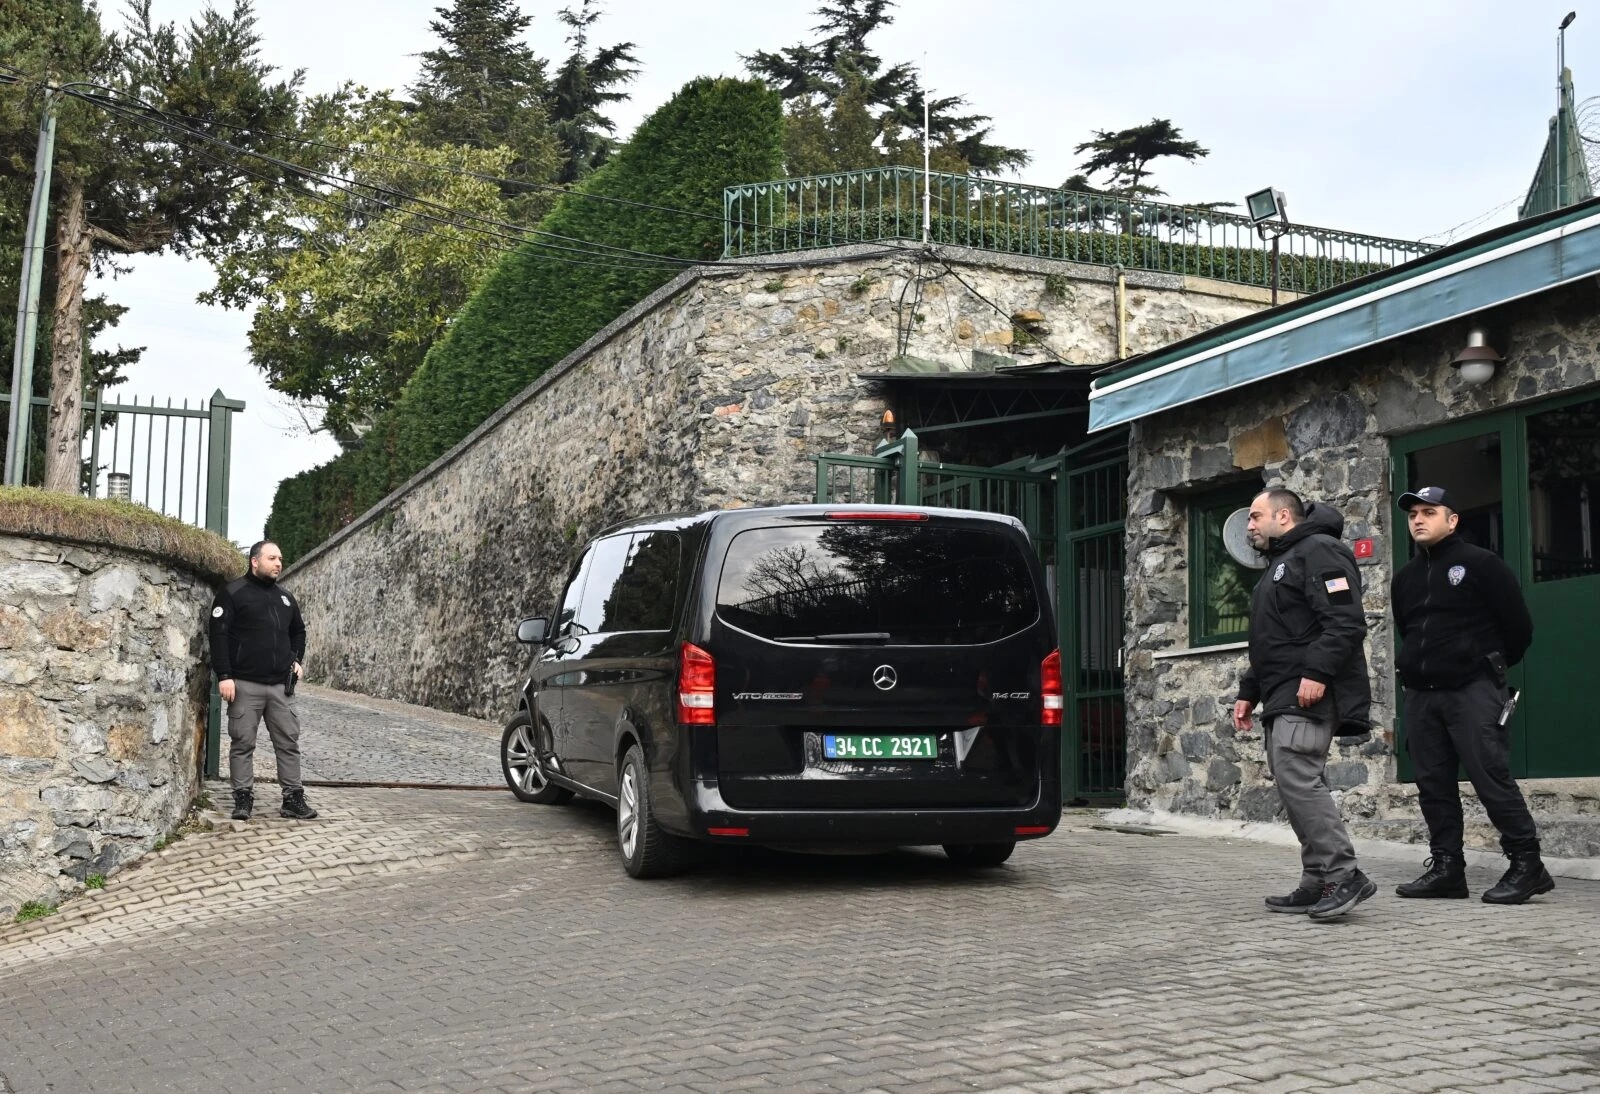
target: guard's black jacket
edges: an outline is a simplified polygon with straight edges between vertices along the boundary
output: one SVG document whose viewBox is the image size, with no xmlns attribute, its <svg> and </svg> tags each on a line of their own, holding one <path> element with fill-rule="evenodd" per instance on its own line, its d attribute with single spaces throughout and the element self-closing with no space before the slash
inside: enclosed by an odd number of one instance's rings
<svg viewBox="0 0 1600 1094">
<path fill-rule="evenodd" d="M 1357 736 L 1369 732 L 1371 693 L 1363 642 L 1366 632 L 1360 575 L 1352 551 L 1342 542 L 1343 516 L 1329 507 L 1309 502 L 1305 518 L 1287 534 L 1269 543 L 1269 563 L 1253 593 L 1250 620 L 1250 667 L 1242 678 L 1238 697 L 1257 704 L 1264 719 L 1286 714 L 1335 719 L 1337 736 Z M 1328 685 L 1325 697 L 1311 708 L 1300 708 L 1297 695 L 1302 677 Z"/>
<path fill-rule="evenodd" d="M 210 624 L 211 663 L 219 680 L 235 678 L 262 684 L 285 684 L 294 663 L 303 660 L 306 634 L 300 607 L 292 595 L 278 583 L 248 574 L 222 587 L 213 603 Z"/>
<path fill-rule="evenodd" d="M 1533 622 L 1515 575 L 1500 557 L 1453 534 L 1430 548 L 1422 548 L 1391 580 L 1391 600 L 1401 644 L 1396 662 L 1403 685 L 1423 689 L 1459 688 L 1492 673 L 1486 656 L 1497 651 L 1508 666 L 1520 663 L 1533 639 Z"/>
</svg>

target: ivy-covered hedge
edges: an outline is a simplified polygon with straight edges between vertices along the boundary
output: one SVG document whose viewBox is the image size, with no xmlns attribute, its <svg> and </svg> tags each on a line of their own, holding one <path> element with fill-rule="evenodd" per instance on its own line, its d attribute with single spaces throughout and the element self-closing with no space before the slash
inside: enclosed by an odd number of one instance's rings
<svg viewBox="0 0 1600 1094">
<path fill-rule="evenodd" d="M 1155 236 L 1077 227 L 1052 228 L 1035 216 L 1019 213 L 1013 216 L 957 217 L 935 214 L 930 219 L 931 238 L 938 243 L 1098 265 L 1122 265 L 1127 269 L 1185 274 L 1265 287 L 1272 285 L 1271 251 L 1250 247 L 1229 247 L 1166 241 Z M 888 207 L 791 217 L 767 227 L 749 230 L 737 247 L 740 253 L 756 254 L 895 239 L 920 240 L 921 215 L 919 210 Z M 1280 288 L 1295 292 L 1317 292 L 1388 267 L 1382 263 L 1283 254 L 1280 261 Z"/>
<path fill-rule="evenodd" d="M 778 173 L 782 163 L 781 97 L 756 81 L 706 78 L 693 81 L 645 121 L 619 153 L 558 204 L 538 226 L 542 243 L 521 246 L 489 275 L 407 385 L 398 403 L 378 418 L 357 449 L 280 484 L 266 528 L 290 562 L 306 553 L 448 450 L 515 395 L 611 321 L 674 276 L 680 268 L 635 261 L 618 251 L 594 255 L 593 243 L 692 260 L 718 259 L 722 249 L 721 196 L 725 186 Z M 677 216 L 644 205 L 686 210 L 704 217 Z M 594 200 L 582 194 L 619 198 L 639 205 Z M 582 248 L 582 255 L 557 248 Z"/>
</svg>

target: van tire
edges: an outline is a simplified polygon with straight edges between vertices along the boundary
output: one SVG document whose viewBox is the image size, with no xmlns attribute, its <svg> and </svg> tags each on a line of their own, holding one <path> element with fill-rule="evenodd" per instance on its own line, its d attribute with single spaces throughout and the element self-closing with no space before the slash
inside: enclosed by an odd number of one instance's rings
<svg viewBox="0 0 1600 1094">
<path fill-rule="evenodd" d="M 529 713 L 522 709 L 506 726 L 502 736 L 500 751 L 503 775 L 511 792 L 521 801 L 534 804 L 564 804 L 574 797 L 572 790 L 551 783 L 545 775 L 537 757 L 538 734 L 534 729 Z"/>
<path fill-rule="evenodd" d="M 958 866 L 985 868 L 997 867 L 1007 861 L 1014 851 L 1016 844 L 1014 840 L 1009 842 L 970 844 L 943 844 L 943 849 L 950 860 Z"/>
<path fill-rule="evenodd" d="M 650 793 L 648 773 L 640 746 L 635 742 L 626 750 L 618 771 L 618 846 L 627 874 L 638 879 L 666 877 L 681 872 L 689 860 L 688 842 L 663 830 L 657 822 Z"/>
</svg>

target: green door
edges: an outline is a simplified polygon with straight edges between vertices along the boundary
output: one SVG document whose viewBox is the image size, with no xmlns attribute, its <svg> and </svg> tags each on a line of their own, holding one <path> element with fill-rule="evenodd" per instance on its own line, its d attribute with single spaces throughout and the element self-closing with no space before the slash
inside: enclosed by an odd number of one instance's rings
<svg viewBox="0 0 1600 1094">
<path fill-rule="evenodd" d="M 1600 708 L 1584 685 L 1593 676 L 1596 659 L 1595 641 L 1600 635 L 1600 565 L 1595 557 L 1600 535 L 1600 398 L 1592 398 L 1526 416 L 1523 423 L 1524 475 L 1528 514 L 1528 576 L 1523 585 L 1535 623 L 1535 639 L 1524 668 L 1522 718 L 1534 731 L 1527 734 L 1525 768 L 1528 777 L 1600 776 Z"/>
<path fill-rule="evenodd" d="M 1461 512 L 1459 535 L 1504 557 L 1521 583 L 1535 626 L 1535 640 L 1524 663 L 1510 673 L 1510 684 L 1523 692 L 1519 708 L 1510 726 L 1512 771 L 1516 777 L 1575 777 L 1600 775 L 1600 706 L 1585 697 L 1582 681 L 1593 671 L 1593 642 L 1600 628 L 1600 397 L 1592 393 L 1470 419 L 1392 441 L 1392 496 L 1425 485 L 1441 485 L 1455 495 Z M 1391 509 L 1394 566 L 1402 566 L 1412 555 L 1403 512 Z M 1400 778 L 1411 779 L 1408 753 L 1399 748 Z M 1404 721 L 1397 717 L 1397 742 L 1404 744 Z"/>
</svg>

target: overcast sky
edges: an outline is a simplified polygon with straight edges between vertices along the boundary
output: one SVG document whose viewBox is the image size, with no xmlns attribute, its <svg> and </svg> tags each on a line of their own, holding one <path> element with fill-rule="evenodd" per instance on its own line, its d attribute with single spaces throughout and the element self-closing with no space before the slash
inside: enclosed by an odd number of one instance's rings
<svg viewBox="0 0 1600 1094">
<path fill-rule="evenodd" d="M 925 64 L 926 82 L 936 95 L 961 94 L 994 121 L 994 141 L 1031 150 L 1034 162 L 1015 177 L 1034 184 L 1057 185 L 1076 169 L 1074 147 L 1098 128 L 1119 128 L 1166 116 L 1212 152 L 1196 165 L 1158 165 L 1155 181 L 1177 201 L 1236 200 L 1268 184 L 1283 189 L 1291 218 L 1297 222 L 1388 236 L 1433 239 L 1498 208 L 1473 231 L 1509 221 L 1532 175 L 1555 99 L 1555 30 L 1573 0 L 1345 0 L 1336 4 L 1149 0 L 1131 5 L 1033 0 L 919 0 L 903 5 L 876 45 L 885 58 Z M 101 290 L 132 309 L 111 340 L 149 347 L 121 394 L 192 399 L 218 389 L 249 404 L 236 428 L 230 535 L 246 543 L 259 534 L 279 480 L 332 458 L 338 446 L 305 430 L 291 404 L 268 390 L 247 359 L 248 316 L 194 303 L 212 278 L 207 266 L 155 257 Z M 738 54 L 781 47 L 809 37 L 813 4 L 722 0 L 611 0 L 593 41 L 632 40 L 644 67 L 631 99 L 612 112 L 623 135 L 690 78 L 744 74 Z M 427 27 L 438 0 L 257 0 L 266 58 L 283 69 L 305 69 L 307 89 L 324 92 L 349 79 L 372 88 L 402 88 L 414 78 L 417 53 L 435 44 Z M 1600 93 L 1600 12 L 1581 12 L 1566 41 L 1579 98 Z M 523 0 L 535 51 L 558 62 L 565 51 L 555 0 Z M 186 20 L 206 6 L 203 0 L 153 0 L 157 20 Z M 102 0 L 112 26 L 120 8 Z"/>
</svg>

